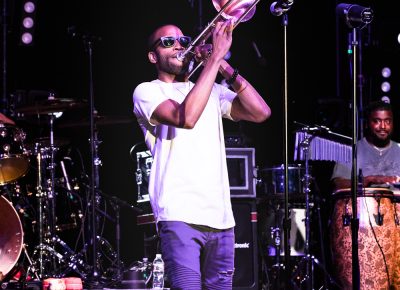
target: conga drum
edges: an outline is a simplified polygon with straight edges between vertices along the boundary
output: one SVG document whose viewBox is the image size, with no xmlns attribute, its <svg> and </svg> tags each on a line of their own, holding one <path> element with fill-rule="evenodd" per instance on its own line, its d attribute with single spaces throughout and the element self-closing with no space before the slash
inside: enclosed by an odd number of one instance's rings
<svg viewBox="0 0 400 290">
<path fill-rule="evenodd" d="M 359 222 L 358 239 L 358 252 L 360 275 L 360 289 L 370 290 L 377 289 L 389 289 L 389 285 L 395 285 L 395 272 L 398 268 L 395 257 L 396 253 L 396 232 L 395 209 L 393 201 L 393 192 L 385 188 L 364 188 L 363 193 L 357 196 L 357 210 Z M 337 282 L 345 289 L 352 289 L 352 233 L 351 229 L 352 209 L 352 198 L 351 189 L 342 189 L 333 193 L 334 207 L 330 227 L 330 236 L 332 256 L 332 263 L 334 267 Z"/>
<path fill-rule="evenodd" d="M 395 268 L 393 278 L 394 289 L 400 289 L 400 189 L 398 188 L 399 184 L 395 184 L 397 185 L 393 191 L 394 196 L 393 200 L 394 204 L 394 214 L 396 227 L 395 230 L 395 243 L 392 245 L 395 249 Z"/>
</svg>

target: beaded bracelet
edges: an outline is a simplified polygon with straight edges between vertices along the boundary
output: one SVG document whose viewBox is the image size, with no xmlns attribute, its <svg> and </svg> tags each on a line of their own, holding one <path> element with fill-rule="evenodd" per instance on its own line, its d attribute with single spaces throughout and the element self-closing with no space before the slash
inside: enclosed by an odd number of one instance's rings
<svg viewBox="0 0 400 290">
<path fill-rule="evenodd" d="M 234 69 L 234 71 L 230 78 L 225 82 L 229 85 L 232 85 L 235 81 L 239 73 L 238 69 Z"/>
</svg>

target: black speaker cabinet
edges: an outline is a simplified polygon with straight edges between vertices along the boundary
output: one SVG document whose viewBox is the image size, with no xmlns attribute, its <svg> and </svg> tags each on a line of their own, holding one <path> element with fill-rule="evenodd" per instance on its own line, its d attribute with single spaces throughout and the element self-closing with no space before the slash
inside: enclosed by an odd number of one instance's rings
<svg viewBox="0 0 400 290">
<path fill-rule="evenodd" d="M 243 290 L 258 289 L 258 273 L 257 228 L 257 217 L 256 204 L 255 200 L 232 198 L 232 207 L 236 223 L 235 232 L 235 270 L 233 278 L 233 290 Z"/>
</svg>

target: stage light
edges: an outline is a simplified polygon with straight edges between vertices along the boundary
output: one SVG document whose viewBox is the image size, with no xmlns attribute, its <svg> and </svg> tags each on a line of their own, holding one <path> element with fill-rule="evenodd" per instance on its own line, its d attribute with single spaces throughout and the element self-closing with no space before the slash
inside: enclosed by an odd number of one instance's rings
<svg viewBox="0 0 400 290">
<path fill-rule="evenodd" d="M 386 93 L 390 91 L 391 87 L 390 83 L 386 81 L 384 82 L 382 82 L 381 87 L 382 92 L 385 92 Z"/>
<path fill-rule="evenodd" d="M 391 69 L 388 67 L 384 67 L 381 72 L 383 78 L 389 78 L 391 75 Z"/>
<path fill-rule="evenodd" d="M 21 18 L 22 19 L 21 24 L 20 41 L 20 45 L 27 46 L 33 45 L 34 41 L 35 18 L 36 12 L 36 0 L 29 0 L 25 2 L 24 1 Z"/>
<path fill-rule="evenodd" d="M 380 73 L 381 82 L 380 87 L 381 95 L 381 99 L 384 100 L 389 99 L 389 103 L 390 102 L 389 93 L 391 90 L 391 84 L 390 79 L 392 75 L 392 69 L 388 66 L 383 66 Z"/>
<path fill-rule="evenodd" d="M 390 98 L 387 96 L 382 96 L 381 99 L 381 101 L 385 102 L 390 104 Z"/>
<path fill-rule="evenodd" d="M 28 1 L 24 3 L 24 11 L 27 13 L 33 13 L 35 11 L 36 7 L 35 3 L 31 1 Z"/>
<path fill-rule="evenodd" d="M 31 33 L 27 32 L 26 32 L 22 34 L 21 38 L 21 42 L 26 45 L 30 45 L 32 43 L 33 39 L 33 37 Z"/>
</svg>

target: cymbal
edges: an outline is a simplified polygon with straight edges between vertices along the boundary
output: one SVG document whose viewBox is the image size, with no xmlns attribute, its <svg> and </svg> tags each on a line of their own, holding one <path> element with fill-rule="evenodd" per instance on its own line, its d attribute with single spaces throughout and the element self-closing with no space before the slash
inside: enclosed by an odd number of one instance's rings
<svg viewBox="0 0 400 290">
<path fill-rule="evenodd" d="M 125 116 L 106 116 L 96 115 L 94 119 L 95 124 L 100 126 L 105 125 L 115 125 L 128 124 L 133 123 L 135 119 L 132 115 L 131 117 Z M 90 121 L 87 117 L 78 121 L 71 121 L 63 123 L 61 123 L 57 126 L 60 128 L 66 128 L 81 127 L 90 126 Z"/>
<path fill-rule="evenodd" d="M 30 141 L 26 142 L 25 145 L 26 148 L 32 151 L 35 149 L 36 145 L 36 144 L 41 148 L 49 148 L 51 144 L 50 139 L 50 137 L 40 137 Z M 58 148 L 66 146 L 70 144 L 70 140 L 66 138 L 60 137 L 56 137 L 53 141 L 53 146 Z"/>
<path fill-rule="evenodd" d="M 53 98 L 55 99 L 50 99 L 38 101 L 30 105 L 19 107 L 17 107 L 15 111 L 22 114 L 28 115 L 49 114 L 58 112 L 62 112 L 73 109 L 77 109 L 85 107 L 88 103 L 84 101 L 80 101 L 72 99 L 64 98 Z"/>
</svg>

